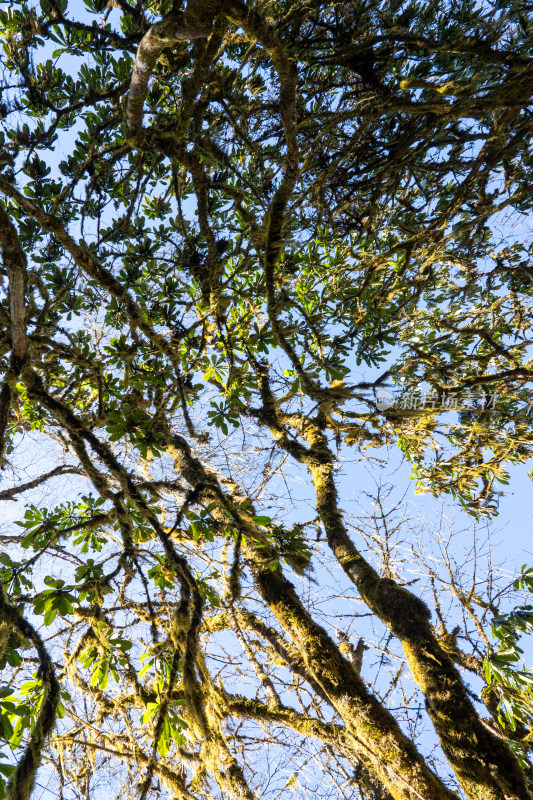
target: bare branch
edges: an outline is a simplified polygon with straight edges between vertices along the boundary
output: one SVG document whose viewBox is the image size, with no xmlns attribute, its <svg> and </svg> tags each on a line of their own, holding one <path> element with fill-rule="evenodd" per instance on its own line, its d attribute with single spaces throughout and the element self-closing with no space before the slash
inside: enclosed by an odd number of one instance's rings
<svg viewBox="0 0 533 800">
<path fill-rule="evenodd" d="M 62 475 L 72 474 L 85 475 L 83 471 L 73 466 L 64 465 L 66 466 L 59 466 L 48 472 L 43 474 L 32 480 L 14 487 L 0 491 L 0 501 L 5 500 L 14 500 L 14 496 L 37 487 L 51 478 Z"/>
</svg>

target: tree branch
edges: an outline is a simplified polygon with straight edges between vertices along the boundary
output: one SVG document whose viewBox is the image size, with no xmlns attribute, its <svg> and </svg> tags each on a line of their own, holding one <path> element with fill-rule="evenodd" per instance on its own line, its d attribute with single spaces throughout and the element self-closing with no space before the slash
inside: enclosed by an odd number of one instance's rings
<svg viewBox="0 0 533 800">
<path fill-rule="evenodd" d="M 51 478 L 62 475 L 70 474 L 85 475 L 83 471 L 73 466 L 64 465 L 66 466 L 59 466 L 48 472 L 43 474 L 32 480 L 14 487 L 0 491 L 0 501 L 13 500 L 15 495 L 22 493 L 37 487 Z"/>
<path fill-rule="evenodd" d="M 27 356 L 26 321 L 25 298 L 27 282 L 27 265 L 26 258 L 19 241 L 16 229 L 4 208 L 0 204 L 0 247 L 2 251 L 3 263 L 8 273 L 9 285 L 9 303 L 12 353 L 10 367 L 5 377 L 4 382 L 0 395 L 0 464 L 3 459 L 5 447 L 5 434 L 13 390 Z"/>
<path fill-rule="evenodd" d="M 0 622 L 9 624 L 32 642 L 37 651 L 40 664 L 40 676 L 43 682 L 44 695 L 39 715 L 29 741 L 23 754 L 16 767 L 7 787 L 6 800 L 29 800 L 33 787 L 37 770 L 40 764 L 45 741 L 52 730 L 55 723 L 57 706 L 59 699 L 60 687 L 49 655 L 40 636 L 34 628 L 22 615 L 18 608 L 8 603 L 3 590 L 0 586 Z"/>
<path fill-rule="evenodd" d="M 211 32 L 215 16 L 221 5 L 220 0 L 189 0 L 185 11 L 178 14 L 171 13 L 163 20 L 152 25 L 141 41 L 137 53 L 126 104 L 125 120 L 126 136 L 130 144 L 134 147 L 140 146 L 145 138 L 142 124 L 144 104 L 148 88 L 148 83 L 159 57 L 163 51 L 181 41 L 190 41 L 207 38 Z"/>
</svg>

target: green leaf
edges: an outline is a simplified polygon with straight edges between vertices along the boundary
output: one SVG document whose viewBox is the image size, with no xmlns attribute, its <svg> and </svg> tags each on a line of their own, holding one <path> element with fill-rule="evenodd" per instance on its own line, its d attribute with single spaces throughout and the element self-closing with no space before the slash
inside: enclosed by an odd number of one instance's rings
<svg viewBox="0 0 533 800">
<path fill-rule="evenodd" d="M 271 520 L 269 517 L 263 516 L 253 516 L 252 519 L 254 523 L 260 526 L 267 526 L 271 524 Z"/>
</svg>

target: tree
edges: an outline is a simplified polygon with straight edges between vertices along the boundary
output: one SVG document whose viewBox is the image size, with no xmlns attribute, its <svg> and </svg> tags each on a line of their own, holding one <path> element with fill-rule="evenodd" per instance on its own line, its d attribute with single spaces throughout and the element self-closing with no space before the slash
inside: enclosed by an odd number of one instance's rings
<svg viewBox="0 0 533 800">
<path fill-rule="evenodd" d="M 533 23 L 527 2 L 351 2 L 204 0 L 144 2 L 41 0 L 40 4 L 7 2 L 1 12 L 3 44 L 0 240 L 6 289 L 2 304 L 0 425 L 2 464 L 16 476 L 31 465 L 26 441 L 45 449 L 48 467 L 1 492 L 6 502 L 56 480 L 62 503 L 31 502 L 3 557 L 0 634 L 3 667 L 18 676 L 2 692 L 2 735 L 19 757 L 16 769 L 4 762 L 8 800 L 28 799 L 43 755 L 81 792 L 91 796 L 91 765 L 125 762 L 143 799 L 164 791 L 175 797 L 257 797 L 251 762 L 257 720 L 294 760 L 300 743 L 314 738 L 330 776 L 342 775 L 356 798 L 522 800 L 532 797 L 528 715 L 505 717 L 498 682 L 483 670 L 483 651 L 495 668 L 506 653 L 489 650 L 487 613 L 498 615 L 496 600 L 454 589 L 457 602 L 478 622 L 478 638 L 444 619 L 438 597 L 416 595 L 395 565 L 365 556 L 360 521 L 351 523 L 338 497 L 338 470 L 350 447 L 361 453 L 398 445 L 412 465 L 419 491 L 452 496 L 472 519 L 497 513 L 498 484 L 507 482 L 506 464 L 526 462 L 533 448 L 529 397 L 532 271 L 529 246 L 507 221 L 531 209 L 530 164 Z M 386 685 L 362 672 L 365 637 L 333 636 L 307 592 L 328 592 L 320 559 L 336 563 L 386 638 L 386 652 L 401 655 L 426 709 L 404 717 L 387 702 L 401 674 Z M 299 472 L 314 495 L 316 518 L 267 493 L 285 469 Z M 225 674 L 240 645 L 251 671 L 244 692 Z M 427 715 L 439 746 L 437 761 L 417 739 L 416 720 Z M 482 710 L 468 686 L 464 670 L 488 679 Z M 382 511 L 378 538 L 387 542 L 387 511 Z"/>
</svg>

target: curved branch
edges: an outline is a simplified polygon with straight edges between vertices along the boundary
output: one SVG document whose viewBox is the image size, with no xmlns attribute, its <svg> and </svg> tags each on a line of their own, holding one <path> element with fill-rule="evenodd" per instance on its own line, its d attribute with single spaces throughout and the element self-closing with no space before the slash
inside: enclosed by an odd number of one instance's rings
<svg viewBox="0 0 533 800">
<path fill-rule="evenodd" d="M 457 794 L 446 787 L 444 783 L 427 765 L 412 741 L 404 735 L 394 717 L 367 688 L 363 680 L 352 664 L 344 656 L 328 634 L 306 611 L 291 584 L 284 576 L 279 566 L 273 569 L 258 558 L 249 545 L 245 552 L 259 592 L 283 629 L 288 632 L 301 654 L 306 666 L 350 731 L 354 749 L 358 750 L 359 756 L 385 786 L 395 800 L 457 800 Z M 275 553 L 264 548 L 261 558 L 275 558 Z"/>
<path fill-rule="evenodd" d="M 19 761 L 8 785 L 5 800 L 29 800 L 33 787 L 37 770 L 40 764 L 44 745 L 55 724 L 57 706 L 59 699 L 60 686 L 55 673 L 51 659 L 40 636 L 30 623 L 23 617 L 19 609 L 7 602 L 3 590 L 0 586 L 0 623 L 16 628 L 23 636 L 31 641 L 37 651 L 40 664 L 40 675 L 43 682 L 44 695 L 40 713 L 24 753 Z"/>
<path fill-rule="evenodd" d="M 26 258 L 19 241 L 16 229 L 4 208 L 0 204 L 0 247 L 2 252 L 3 262 L 8 274 L 9 284 L 9 306 L 12 350 L 10 367 L 6 375 L 0 395 L 0 462 L 3 458 L 5 445 L 5 431 L 10 408 L 13 389 L 27 356 L 26 319 L 25 298 L 27 282 L 27 265 Z"/>
<path fill-rule="evenodd" d="M 363 600 L 401 642 L 410 670 L 426 699 L 427 709 L 446 755 L 467 795 L 485 800 L 497 800 L 504 797 L 510 800 L 529 800 L 531 796 L 524 775 L 514 755 L 505 742 L 486 727 L 469 698 L 466 687 L 452 660 L 433 632 L 430 621 L 430 610 L 422 600 L 392 579 L 381 577 L 359 552 L 346 530 L 338 504 L 333 469 L 333 459 L 323 432 L 308 433 L 310 453 L 306 461 L 315 486 L 318 512 L 326 531 L 328 544 L 346 574 L 357 587 Z M 484 786 L 483 792 L 479 793 L 479 786 Z"/>
<path fill-rule="evenodd" d="M 118 750 L 116 746 L 108 745 L 101 741 L 92 742 L 83 740 L 67 734 L 57 738 L 58 743 L 78 744 L 89 750 L 98 751 L 110 754 L 121 760 L 128 761 L 133 761 L 146 766 L 150 761 L 150 757 L 137 747 L 131 751 Z M 197 800 L 196 796 L 190 793 L 187 788 L 180 765 L 175 769 L 170 768 L 168 765 L 158 762 L 155 768 L 155 772 L 180 800 Z"/>
<path fill-rule="evenodd" d="M 147 319 L 145 314 L 127 290 L 103 264 L 86 249 L 80 246 L 69 234 L 60 218 L 48 213 L 20 192 L 6 179 L 0 177 L 0 191 L 15 201 L 20 208 L 29 216 L 38 222 L 43 229 L 52 234 L 71 256 L 78 267 L 101 287 L 123 304 L 133 327 L 141 330 L 154 346 L 168 357 L 175 369 L 179 372 L 179 362 L 170 345 L 162 334 L 158 333 Z"/>
<path fill-rule="evenodd" d="M 263 369 L 262 378 L 263 420 L 269 427 L 278 444 L 309 469 L 316 492 L 316 508 L 327 535 L 328 545 L 349 579 L 354 583 L 365 603 L 400 641 L 413 676 L 426 698 L 427 709 L 445 753 L 465 791 L 482 800 L 497 800 L 503 797 L 515 800 L 529 800 L 531 796 L 523 772 L 508 745 L 485 726 L 470 699 L 465 685 L 452 660 L 434 634 L 430 621 L 430 610 L 424 602 L 411 592 L 391 579 L 381 577 L 355 546 L 345 526 L 339 506 L 334 474 L 334 462 L 327 438 L 318 422 L 305 428 L 303 434 L 309 445 L 309 449 L 300 443 L 294 443 L 287 437 L 283 421 L 270 390 L 267 372 Z M 484 794 L 479 794 L 477 787 L 484 786 Z"/>
<path fill-rule="evenodd" d="M 215 16 L 221 5 L 220 0 L 189 0 L 185 11 L 179 14 L 171 14 L 165 19 L 152 25 L 141 41 L 137 53 L 126 104 L 125 120 L 126 136 L 129 143 L 134 147 L 143 144 L 144 132 L 142 125 L 144 104 L 148 88 L 148 83 L 159 57 L 163 51 L 180 41 L 190 41 L 207 38 L 211 32 Z"/>
<path fill-rule="evenodd" d="M 58 476 L 70 474 L 85 475 L 78 467 L 66 465 L 67 466 L 59 466 L 27 482 L 11 488 L 0 491 L 0 501 L 13 500 L 15 495 L 22 493 L 37 487 L 51 478 Z"/>
<path fill-rule="evenodd" d="M 374 792 L 374 796 L 380 797 L 384 800 L 392 800 L 392 796 L 381 782 L 378 784 L 377 778 L 369 770 L 366 764 L 360 760 L 358 752 L 354 749 L 349 733 L 343 725 L 323 721 L 313 717 L 300 713 L 293 709 L 282 704 L 268 705 L 257 700 L 225 693 L 224 698 L 229 714 L 239 717 L 273 723 L 285 726 L 307 737 L 312 737 L 336 750 L 345 758 L 357 760 L 355 769 L 359 781 L 368 789 Z"/>
<path fill-rule="evenodd" d="M 283 178 L 272 199 L 263 220 L 262 230 L 264 238 L 261 248 L 268 302 L 268 315 L 275 339 L 285 352 L 312 398 L 317 399 L 316 385 L 307 376 L 294 349 L 284 334 L 278 319 L 280 307 L 276 290 L 275 270 L 283 250 L 283 235 L 286 222 L 288 204 L 296 185 L 300 173 L 299 164 L 299 151 L 297 133 L 297 70 L 295 62 L 288 56 L 274 31 L 254 9 L 247 8 L 240 0 L 233 0 L 226 14 L 236 24 L 240 24 L 250 38 L 257 39 L 271 58 L 280 82 L 280 112 L 286 148 Z"/>
</svg>

